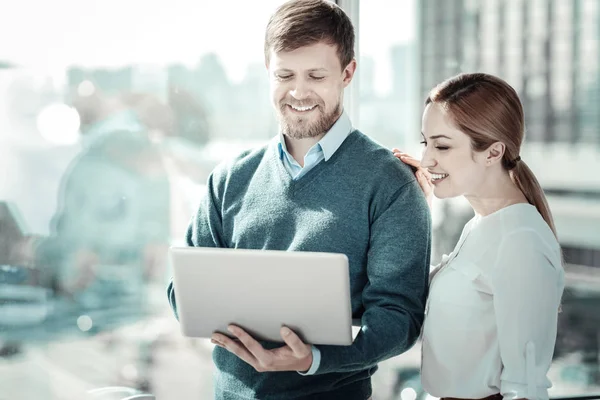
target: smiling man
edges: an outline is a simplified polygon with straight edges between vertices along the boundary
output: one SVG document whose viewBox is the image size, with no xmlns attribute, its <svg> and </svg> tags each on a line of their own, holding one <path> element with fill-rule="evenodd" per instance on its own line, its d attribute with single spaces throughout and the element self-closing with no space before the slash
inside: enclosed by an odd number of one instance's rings
<svg viewBox="0 0 600 400">
<path fill-rule="evenodd" d="M 346 14 L 337 5 L 325 0 L 292 0 L 278 8 L 268 23 L 265 40 L 265 60 L 271 83 L 271 98 L 280 123 L 280 133 L 265 147 L 243 153 L 233 160 L 216 168 L 209 178 L 206 193 L 188 229 L 187 240 L 189 246 L 346 253 L 350 266 L 352 317 L 361 321 L 361 330 L 351 346 L 313 346 L 302 342 L 295 333 L 283 327 L 281 333 L 285 345 L 256 341 L 239 327 L 231 325 L 230 332 L 240 340 L 234 341 L 221 334 L 214 334 L 215 399 L 329 399 L 366 400 L 372 395 L 371 378 L 379 362 L 402 353 L 414 344 L 422 326 L 427 289 L 431 238 L 428 206 L 411 170 L 394 158 L 393 154 L 353 127 L 342 106 L 344 89 L 350 84 L 356 69 L 353 26 Z M 176 314 L 175 288 L 171 282 L 168 288 L 169 301 Z"/>
</svg>

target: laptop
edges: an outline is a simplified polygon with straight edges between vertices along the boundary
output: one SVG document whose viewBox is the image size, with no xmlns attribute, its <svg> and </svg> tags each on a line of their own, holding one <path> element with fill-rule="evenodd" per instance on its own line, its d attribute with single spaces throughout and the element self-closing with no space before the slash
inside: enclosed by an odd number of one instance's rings
<svg viewBox="0 0 600 400">
<path fill-rule="evenodd" d="M 344 254 L 307 252 L 185 247 L 171 247 L 169 254 L 172 267 L 177 307 L 182 334 L 191 337 L 210 338 L 215 331 L 232 337 L 227 330 L 228 324 L 237 324 L 258 340 L 281 342 L 280 329 L 284 325 L 296 332 L 305 343 L 325 345 L 351 345 L 353 339 L 348 260 Z"/>
</svg>

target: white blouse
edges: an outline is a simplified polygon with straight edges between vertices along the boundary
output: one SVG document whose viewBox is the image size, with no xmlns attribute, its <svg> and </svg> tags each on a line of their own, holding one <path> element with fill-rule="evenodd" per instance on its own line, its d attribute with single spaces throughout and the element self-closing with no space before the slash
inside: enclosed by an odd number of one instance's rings
<svg viewBox="0 0 600 400">
<path fill-rule="evenodd" d="M 476 399 L 499 393 L 506 399 L 548 399 L 548 389 L 551 385 L 547 375 L 552 359 L 556 337 L 558 312 L 564 287 L 564 273 L 559 245 L 552 232 L 534 206 L 527 204 L 514 204 L 484 217 L 476 216 L 466 224 L 460 239 L 452 253 L 443 257 L 442 263 L 432 272 L 430 290 L 423 329 L 422 354 L 422 386 L 432 396 Z"/>
</svg>

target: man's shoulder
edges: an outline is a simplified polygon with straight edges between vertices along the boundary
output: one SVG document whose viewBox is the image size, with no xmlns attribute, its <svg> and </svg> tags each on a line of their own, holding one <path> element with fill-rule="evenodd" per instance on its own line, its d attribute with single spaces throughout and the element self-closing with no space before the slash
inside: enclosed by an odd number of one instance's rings
<svg viewBox="0 0 600 400">
<path fill-rule="evenodd" d="M 233 176 L 244 175 L 252 175 L 267 156 L 269 152 L 274 149 L 269 148 L 274 145 L 272 141 L 266 143 L 246 149 L 222 160 L 214 169 L 212 174 L 214 179 L 219 180 L 227 179 Z"/>
<path fill-rule="evenodd" d="M 355 138 L 350 149 L 349 154 L 354 161 L 359 170 L 372 176 L 378 179 L 385 179 L 396 183 L 403 184 L 415 180 L 414 172 L 411 167 L 402 162 L 393 155 L 392 151 L 381 144 L 369 136 L 356 129 L 353 133 Z"/>
</svg>

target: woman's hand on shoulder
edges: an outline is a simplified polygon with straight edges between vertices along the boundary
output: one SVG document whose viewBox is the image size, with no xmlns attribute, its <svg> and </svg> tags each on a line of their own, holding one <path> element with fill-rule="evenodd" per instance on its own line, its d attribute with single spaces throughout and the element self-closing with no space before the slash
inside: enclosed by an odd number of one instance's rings
<svg viewBox="0 0 600 400">
<path fill-rule="evenodd" d="M 424 193 L 428 203 L 431 209 L 432 204 L 433 190 L 433 185 L 431 182 L 431 175 L 425 168 L 421 167 L 420 161 L 396 148 L 393 148 L 392 151 L 394 156 L 406 164 L 416 168 L 415 176 Z"/>
</svg>

